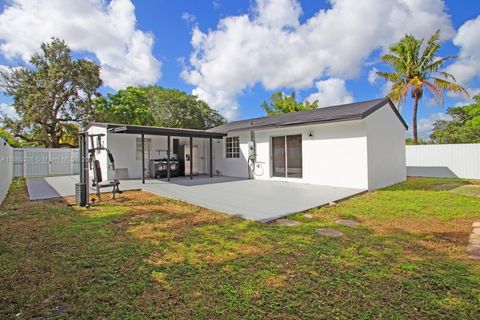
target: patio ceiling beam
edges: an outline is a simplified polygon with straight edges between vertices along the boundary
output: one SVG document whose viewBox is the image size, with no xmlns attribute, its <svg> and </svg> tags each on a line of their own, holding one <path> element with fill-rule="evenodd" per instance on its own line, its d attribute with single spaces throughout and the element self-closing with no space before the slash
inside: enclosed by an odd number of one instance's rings
<svg viewBox="0 0 480 320">
<path fill-rule="evenodd" d="M 201 130 L 186 129 L 176 128 L 168 128 L 145 126 L 123 125 L 108 124 L 108 131 L 112 133 L 125 134 L 136 134 L 153 135 L 172 136 L 185 137 L 206 138 L 221 139 L 228 134 L 224 133 L 212 132 Z"/>
</svg>

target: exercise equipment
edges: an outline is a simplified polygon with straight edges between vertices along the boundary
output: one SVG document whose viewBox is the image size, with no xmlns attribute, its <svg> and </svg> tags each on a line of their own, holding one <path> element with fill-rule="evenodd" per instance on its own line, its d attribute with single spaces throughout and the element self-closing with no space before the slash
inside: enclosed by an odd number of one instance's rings
<svg viewBox="0 0 480 320">
<path fill-rule="evenodd" d="M 80 206 L 89 207 L 90 205 L 89 192 L 89 184 L 90 170 L 93 170 L 93 178 L 91 182 L 91 187 L 95 189 L 99 202 L 101 199 L 101 189 L 106 188 L 112 188 L 112 198 L 115 199 L 116 193 L 121 193 L 119 186 L 120 182 L 116 179 L 110 181 L 104 182 L 100 162 L 96 157 L 97 152 L 106 152 L 109 163 L 108 168 L 115 171 L 115 161 L 112 153 L 102 145 L 102 139 L 106 134 L 89 134 L 86 132 L 80 132 L 79 136 L 80 138 L 80 181 L 76 186 L 76 192 L 77 202 Z"/>
</svg>

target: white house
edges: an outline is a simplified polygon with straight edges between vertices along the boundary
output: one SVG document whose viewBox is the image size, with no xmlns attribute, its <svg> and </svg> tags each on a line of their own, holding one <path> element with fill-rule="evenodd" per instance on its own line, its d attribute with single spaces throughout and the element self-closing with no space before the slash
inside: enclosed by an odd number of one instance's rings
<svg viewBox="0 0 480 320">
<path fill-rule="evenodd" d="M 405 135 L 407 125 L 390 100 L 386 98 L 279 115 L 231 122 L 205 131 L 201 130 L 179 129 L 99 123 L 91 123 L 86 129 L 89 134 L 98 133 L 105 134 L 101 144 L 112 152 L 115 158 L 116 171 L 108 171 L 107 155 L 99 151 L 97 156 L 103 172 L 108 172 L 107 179 L 120 178 L 142 178 L 142 135 L 143 139 L 144 177 L 153 177 L 155 168 L 151 165 L 154 159 L 170 159 L 170 164 L 176 161 L 175 154 L 184 164 L 181 174 L 185 172 L 189 175 L 190 162 L 187 160 L 192 159 L 193 174 L 206 174 L 258 179 L 270 179 L 293 182 L 374 190 L 406 180 L 405 153 Z M 190 145 L 193 154 L 190 159 Z"/>
</svg>

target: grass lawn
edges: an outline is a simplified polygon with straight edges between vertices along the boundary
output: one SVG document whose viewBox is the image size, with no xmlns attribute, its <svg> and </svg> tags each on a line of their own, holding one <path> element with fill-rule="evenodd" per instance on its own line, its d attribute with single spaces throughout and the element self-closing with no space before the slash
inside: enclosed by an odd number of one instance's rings
<svg viewBox="0 0 480 320">
<path fill-rule="evenodd" d="M 480 218 L 480 185 L 466 180 L 417 178 L 386 189 L 352 198 L 333 206 L 312 210 L 314 218 L 309 220 L 300 213 L 289 218 L 303 222 L 301 226 L 287 227 L 246 221 L 180 202 L 141 192 L 125 192 L 116 200 L 107 200 L 88 210 L 72 206 L 72 199 L 28 202 L 24 180 L 14 180 L 6 200 L 0 209 L 0 319 L 26 319 L 52 317 L 77 319 L 90 318 L 127 319 L 158 318 L 197 319 L 332 319 L 480 319 L 480 262 L 470 261 L 465 251 L 472 222 Z M 333 227 L 345 233 L 343 238 L 321 238 L 314 230 L 319 227 Z M 356 219 L 362 223 L 361 227 L 352 228 L 336 225 L 334 221 L 339 217 Z"/>
</svg>

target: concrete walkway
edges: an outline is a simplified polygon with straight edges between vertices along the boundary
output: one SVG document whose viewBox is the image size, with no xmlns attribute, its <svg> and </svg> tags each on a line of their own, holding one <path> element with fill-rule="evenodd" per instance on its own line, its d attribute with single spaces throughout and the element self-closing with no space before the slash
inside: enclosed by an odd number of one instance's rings
<svg viewBox="0 0 480 320">
<path fill-rule="evenodd" d="M 171 183 L 161 180 L 147 180 L 143 186 L 140 180 L 121 180 L 120 190 L 129 190 L 140 189 L 163 196 L 180 200 L 214 210 L 248 219 L 264 222 L 274 220 L 295 213 L 313 208 L 363 192 L 365 190 L 276 181 L 250 180 L 219 176 L 211 178 L 206 176 L 196 176 L 191 181 L 188 177 L 172 178 Z M 79 177 L 73 176 L 66 177 L 45 177 L 43 183 L 36 181 L 32 184 L 27 182 L 31 199 L 41 199 L 42 194 L 47 198 L 74 195 L 75 184 Z M 51 187 L 46 188 L 45 183 Z M 40 186 L 41 190 L 36 189 Z"/>
</svg>

